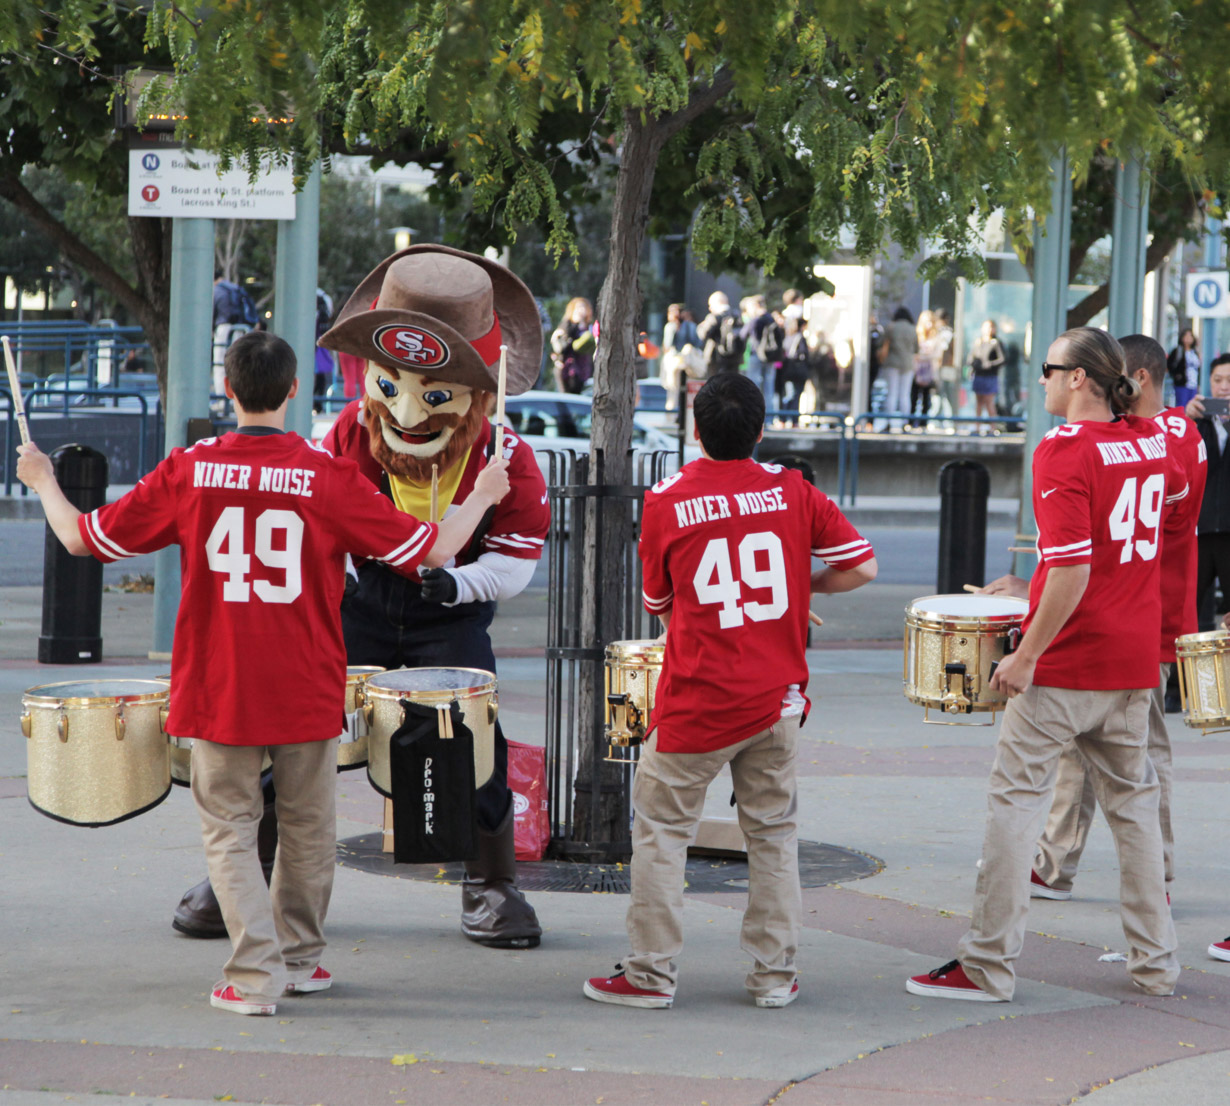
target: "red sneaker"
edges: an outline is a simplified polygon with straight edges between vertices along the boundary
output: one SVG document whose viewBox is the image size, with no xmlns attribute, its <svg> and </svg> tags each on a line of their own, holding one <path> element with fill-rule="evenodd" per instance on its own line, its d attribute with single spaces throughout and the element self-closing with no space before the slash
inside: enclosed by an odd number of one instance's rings
<svg viewBox="0 0 1230 1106">
<path fill-rule="evenodd" d="M 909 978 L 906 983 L 906 990 L 912 994 L 928 997 L 985 1002 L 1000 1002 L 1005 1000 L 996 998 L 969 980 L 959 962 L 955 959 L 930 972 Z"/>
<path fill-rule="evenodd" d="M 1030 897 L 1062 901 L 1071 899 L 1071 892 L 1056 889 L 1042 879 L 1037 873 L 1031 869 L 1030 888 Z"/>
<path fill-rule="evenodd" d="M 276 1003 L 257 1000 L 249 1000 L 242 997 L 233 986 L 221 981 L 212 988 L 210 1002 L 211 1006 L 244 1015 L 272 1015 L 276 1013 Z"/>
<path fill-rule="evenodd" d="M 606 1003 L 643 1008 L 670 1008 L 673 1003 L 673 995 L 667 993 L 636 988 L 629 983 L 623 970 L 619 970 L 611 977 L 594 977 L 587 980 L 583 988 L 584 994 L 593 1000 Z"/>
<path fill-rule="evenodd" d="M 327 990 L 331 987 L 333 980 L 329 972 L 318 965 L 312 975 L 306 980 L 288 983 L 285 988 L 284 994 L 288 995 L 308 993 Z"/>
<path fill-rule="evenodd" d="M 1210 957 L 1224 961 L 1230 961 L 1230 936 L 1223 941 L 1214 943 L 1208 946 L 1207 952 Z"/>
</svg>

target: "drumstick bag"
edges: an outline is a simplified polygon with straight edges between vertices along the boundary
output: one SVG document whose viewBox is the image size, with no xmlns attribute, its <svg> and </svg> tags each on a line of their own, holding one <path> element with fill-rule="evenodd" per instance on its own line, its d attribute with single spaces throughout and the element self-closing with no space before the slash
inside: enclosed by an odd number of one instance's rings
<svg viewBox="0 0 1230 1106">
<path fill-rule="evenodd" d="M 449 711 L 453 737 L 441 737 L 441 714 L 436 708 L 402 700 L 404 723 L 390 738 L 390 770 L 392 794 L 395 863 L 429 863 L 476 859 L 477 853 L 476 821 L 477 813 L 473 737 L 456 702 L 450 704 Z"/>
</svg>

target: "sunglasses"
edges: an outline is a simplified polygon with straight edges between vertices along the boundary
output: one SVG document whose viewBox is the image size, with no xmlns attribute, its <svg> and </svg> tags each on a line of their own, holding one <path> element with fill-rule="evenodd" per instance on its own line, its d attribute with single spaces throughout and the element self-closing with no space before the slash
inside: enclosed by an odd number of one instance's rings
<svg viewBox="0 0 1230 1106">
<path fill-rule="evenodd" d="M 1041 369 L 1042 375 L 1044 379 L 1048 379 L 1053 371 L 1074 371 L 1076 367 L 1062 365 L 1043 362 Z"/>
</svg>

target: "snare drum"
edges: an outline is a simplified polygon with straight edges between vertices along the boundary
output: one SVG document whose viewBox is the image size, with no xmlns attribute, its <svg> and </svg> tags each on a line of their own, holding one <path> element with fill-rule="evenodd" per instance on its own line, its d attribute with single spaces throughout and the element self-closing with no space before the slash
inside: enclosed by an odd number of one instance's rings
<svg viewBox="0 0 1230 1106">
<path fill-rule="evenodd" d="M 1230 632 L 1224 629 L 1179 636 L 1176 641 L 1176 653 L 1182 710 L 1185 724 L 1206 733 L 1230 729 Z"/>
<path fill-rule="evenodd" d="M 473 733 L 475 786 L 481 787 L 492 777 L 495 760 L 495 723 L 498 709 L 497 680 L 492 672 L 467 668 L 409 668 L 382 672 L 367 677 L 365 712 L 368 724 L 368 777 L 373 786 L 387 797 L 391 797 L 390 739 L 403 723 L 402 700 L 437 708 L 456 702 L 461 710 L 465 725 Z"/>
<path fill-rule="evenodd" d="M 664 645 L 652 639 L 615 641 L 605 649 L 606 735 L 609 744 L 608 761 L 622 762 L 633 758 L 617 755 L 616 750 L 640 745 L 652 725 L 652 714 L 663 661 Z"/>
<path fill-rule="evenodd" d="M 364 708 L 366 701 L 366 684 L 369 677 L 386 670 L 378 666 L 348 666 L 346 672 L 345 712 L 348 728 L 338 745 L 337 758 L 338 772 L 363 767 L 368 764 L 368 731 Z"/>
<path fill-rule="evenodd" d="M 1015 648 L 1028 607 L 1027 600 L 1001 595 L 955 594 L 923 597 L 908 605 L 905 616 L 903 677 L 905 698 L 928 709 L 924 721 L 932 722 L 928 714 L 933 708 L 954 716 L 991 711 L 991 725 L 996 712 L 1004 708 L 1008 697 L 990 687 L 993 666 Z"/>
<path fill-rule="evenodd" d="M 69 824 L 92 827 L 110 825 L 142 813 L 163 802 L 170 790 L 170 749 L 161 718 L 169 698 L 166 684 L 156 680 L 117 679 L 93 681 L 72 681 L 31 687 L 24 695 L 21 728 L 28 741 L 28 797 L 32 806 L 47 816 Z"/>
</svg>

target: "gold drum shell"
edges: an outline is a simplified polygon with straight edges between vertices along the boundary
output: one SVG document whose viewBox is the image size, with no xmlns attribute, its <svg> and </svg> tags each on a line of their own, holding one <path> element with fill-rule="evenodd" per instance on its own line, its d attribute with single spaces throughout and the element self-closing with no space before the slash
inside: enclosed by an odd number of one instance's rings
<svg viewBox="0 0 1230 1106">
<path fill-rule="evenodd" d="M 29 716 L 28 759 L 28 795 L 31 805 L 53 819 L 74 825 L 95 827 L 113 824 L 149 810 L 165 799 L 170 789 L 169 745 L 161 723 L 161 713 L 167 703 L 167 686 L 155 680 L 112 679 L 93 681 L 71 681 L 31 687 L 22 698 L 23 711 Z"/>
<path fill-rule="evenodd" d="M 1186 725 L 1207 732 L 1230 728 L 1230 632 L 1220 629 L 1212 631 L 1181 636 L 1176 639 L 1176 653 L 1183 717 Z"/>
<path fill-rule="evenodd" d="M 1009 648 L 1012 632 L 1020 629 L 1028 609 L 1026 600 L 1006 596 L 940 595 L 920 598 L 906 607 L 903 652 L 903 680 L 905 697 L 912 703 L 943 711 L 951 704 L 952 687 L 945 671 L 948 664 L 964 664 L 969 706 L 960 713 L 999 711 L 1005 706 L 1008 697 L 990 687 L 991 666 L 1004 658 Z"/>
<path fill-rule="evenodd" d="M 610 643 L 605 650 L 605 673 L 606 695 L 627 694 L 629 704 L 636 707 L 644 721 L 644 729 L 647 733 L 652 727 L 652 712 L 655 704 L 657 687 L 661 674 L 665 645 L 653 639 L 629 639 Z M 609 730 L 612 724 L 612 710 L 608 698 L 606 709 L 606 723 Z"/>
<path fill-rule="evenodd" d="M 465 668 L 404 668 L 371 675 L 366 681 L 366 701 L 369 712 L 368 755 L 368 777 L 374 788 L 391 798 L 390 739 L 403 723 L 402 699 L 424 706 L 440 707 L 457 702 L 465 724 L 473 734 L 475 785 L 480 788 L 492 777 L 495 760 L 495 723 L 498 707 L 497 680 L 494 674 L 484 670 Z"/>
<path fill-rule="evenodd" d="M 366 701 L 366 683 L 371 676 L 386 671 L 382 666 L 348 666 L 346 672 L 345 703 L 345 713 L 349 716 L 362 709 Z M 361 768 L 368 763 L 368 734 L 363 733 L 353 742 L 338 742 L 337 762 L 338 771 Z"/>
</svg>

